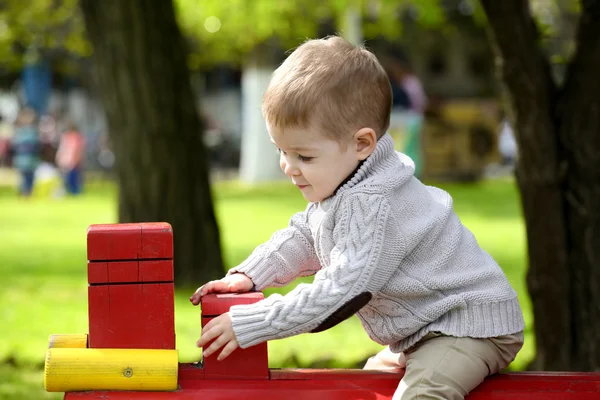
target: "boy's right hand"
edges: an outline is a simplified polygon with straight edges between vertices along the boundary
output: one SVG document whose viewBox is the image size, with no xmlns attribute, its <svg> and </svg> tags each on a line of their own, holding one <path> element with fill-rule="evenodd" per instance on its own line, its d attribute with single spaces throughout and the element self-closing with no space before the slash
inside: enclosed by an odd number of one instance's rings
<svg viewBox="0 0 600 400">
<path fill-rule="evenodd" d="M 190 298 L 191 303 L 197 306 L 200 302 L 202 297 L 211 293 L 241 293 L 250 291 L 254 286 L 252 280 L 246 275 L 242 273 L 234 273 L 219 280 L 211 281 L 198 288 Z"/>
</svg>

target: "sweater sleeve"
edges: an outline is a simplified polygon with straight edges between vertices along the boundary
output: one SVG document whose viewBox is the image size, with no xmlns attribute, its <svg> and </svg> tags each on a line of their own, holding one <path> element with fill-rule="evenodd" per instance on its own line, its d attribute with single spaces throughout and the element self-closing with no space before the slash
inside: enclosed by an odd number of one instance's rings
<svg viewBox="0 0 600 400">
<path fill-rule="evenodd" d="M 256 290 L 262 290 L 267 287 L 286 285 L 298 277 L 312 275 L 321 268 L 314 246 L 312 234 L 310 230 L 309 220 L 314 204 L 310 204 L 304 212 L 296 213 L 290 220 L 288 227 L 275 232 L 269 240 L 257 247 L 249 257 L 239 265 L 228 271 L 227 275 L 235 273 L 243 273 L 252 279 Z"/>
<path fill-rule="evenodd" d="M 330 255 L 330 264 L 317 273 L 312 284 L 301 284 L 285 296 L 275 294 L 259 302 L 249 305 L 239 305 L 231 307 L 230 313 L 234 332 L 241 348 L 245 348 L 269 340 L 278 339 L 312 331 L 337 312 L 343 310 L 356 298 L 363 297 L 365 293 L 375 293 L 385 285 L 398 266 L 398 257 L 403 257 L 404 243 L 390 218 L 390 207 L 386 200 L 360 193 L 348 198 L 338 209 L 332 236 L 334 242 Z"/>
</svg>

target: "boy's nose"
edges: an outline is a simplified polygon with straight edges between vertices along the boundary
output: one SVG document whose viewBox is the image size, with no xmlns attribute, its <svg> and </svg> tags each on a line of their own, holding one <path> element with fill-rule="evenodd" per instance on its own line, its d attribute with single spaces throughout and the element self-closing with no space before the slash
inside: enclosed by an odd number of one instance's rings
<svg viewBox="0 0 600 400">
<path fill-rule="evenodd" d="M 286 175 L 286 176 L 291 177 L 300 175 L 300 171 L 297 167 L 290 163 L 284 162 L 286 163 L 282 163 L 282 167 L 283 171 Z"/>
</svg>

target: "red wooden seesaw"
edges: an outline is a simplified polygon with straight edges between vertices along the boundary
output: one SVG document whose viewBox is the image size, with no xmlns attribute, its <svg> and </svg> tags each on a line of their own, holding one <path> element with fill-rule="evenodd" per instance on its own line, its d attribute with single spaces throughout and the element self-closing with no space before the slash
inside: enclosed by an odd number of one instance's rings
<svg viewBox="0 0 600 400">
<path fill-rule="evenodd" d="M 140 223 L 134 224 L 93 225 L 88 229 L 88 279 L 89 333 L 85 335 L 51 335 L 46 361 L 45 382 L 48 391 L 65 391 L 65 399 L 138 399 L 267 400 L 274 399 L 313 400 L 390 399 L 402 376 L 402 370 L 387 371 L 292 369 L 268 369 L 267 343 L 236 351 L 224 361 L 217 361 L 215 356 L 207 358 L 204 363 L 179 364 L 175 347 L 172 229 L 166 223 Z M 552 373 L 536 372 L 532 373 L 503 373 L 490 377 L 468 396 L 468 400 L 499 399 L 573 400 L 600 400 L 600 373 Z M 202 300 L 202 326 L 216 316 L 228 311 L 231 305 L 257 302 L 264 297 L 261 292 L 239 294 L 209 295 Z"/>
</svg>

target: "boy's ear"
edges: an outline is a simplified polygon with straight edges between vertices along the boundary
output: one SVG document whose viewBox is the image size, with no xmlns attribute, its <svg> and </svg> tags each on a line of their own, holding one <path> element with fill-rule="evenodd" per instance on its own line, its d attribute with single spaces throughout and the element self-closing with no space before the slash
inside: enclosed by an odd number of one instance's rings
<svg viewBox="0 0 600 400">
<path fill-rule="evenodd" d="M 356 148 L 357 156 L 360 161 L 365 160 L 375 149 L 377 141 L 377 136 L 372 128 L 362 128 L 355 132 L 354 136 L 354 140 Z"/>
</svg>

